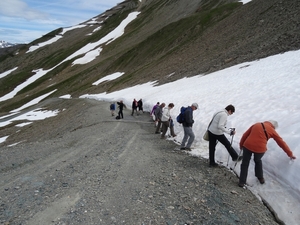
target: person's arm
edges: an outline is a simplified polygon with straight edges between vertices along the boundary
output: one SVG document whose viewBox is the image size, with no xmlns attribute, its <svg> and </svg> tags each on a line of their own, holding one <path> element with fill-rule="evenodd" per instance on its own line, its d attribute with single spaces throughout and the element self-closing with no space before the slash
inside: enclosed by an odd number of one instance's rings
<svg viewBox="0 0 300 225">
<path fill-rule="evenodd" d="M 243 135 L 240 141 L 239 146 L 240 144 L 240 148 L 242 151 L 243 146 L 245 141 L 249 135 L 253 126 L 253 124 Z"/>
<path fill-rule="evenodd" d="M 288 145 L 286 143 L 279 135 L 274 129 L 273 132 L 271 134 L 272 136 L 271 137 L 275 140 L 279 147 L 281 147 L 291 159 L 296 159 L 296 158 L 293 154 L 293 153 L 290 149 Z"/>
</svg>

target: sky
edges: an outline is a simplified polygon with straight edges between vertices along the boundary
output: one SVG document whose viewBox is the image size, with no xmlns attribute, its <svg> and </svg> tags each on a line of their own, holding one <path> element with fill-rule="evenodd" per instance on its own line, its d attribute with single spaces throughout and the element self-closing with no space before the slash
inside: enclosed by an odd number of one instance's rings
<svg viewBox="0 0 300 225">
<path fill-rule="evenodd" d="M 233 104 L 236 109 L 235 113 L 228 117 L 227 126 L 236 128 L 236 134 L 233 138 L 232 146 L 240 154 L 239 141 L 244 133 L 253 123 L 274 120 L 278 121 L 279 126 L 277 130 L 279 134 L 290 147 L 297 159 L 291 160 L 272 138 L 268 143 L 268 150 L 263 158 L 265 184 L 261 185 L 254 175 L 253 160 L 250 165 L 247 182 L 247 188 L 260 199 L 264 199 L 274 210 L 282 221 L 287 225 L 299 224 L 300 218 L 300 123 L 299 119 L 300 107 L 300 50 L 296 50 L 254 61 L 242 63 L 210 74 L 196 74 L 192 77 L 186 77 L 173 82 L 161 85 L 156 80 L 110 93 L 88 94 L 82 95 L 81 98 L 88 98 L 107 102 L 108 106 L 112 102 L 123 100 L 126 105 L 130 108 L 133 99 L 143 99 L 145 111 L 150 111 L 156 102 L 174 103 L 175 107 L 171 111 L 172 118 L 176 118 L 180 111 L 181 106 L 187 106 L 195 102 L 200 106 L 193 114 L 195 122 L 193 128 L 196 137 L 191 152 L 186 152 L 192 156 L 208 158 L 208 142 L 204 141 L 202 137 L 214 113 L 224 109 L 228 104 Z M 51 116 L 55 116 L 60 112 L 57 110 L 51 111 L 44 109 L 38 109 L 23 113 L 23 109 L 36 104 L 57 90 L 54 90 L 33 100 L 21 107 L 11 111 L 8 115 L 0 117 L 0 127 L 5 127 L 13 121 L 17 121 L 21 119 L 29 121 L 17 124 L 20 128 L 39 119 L 46 119 Z M 240 162 L 236 165 L 230 159 L 227 166 L 228 152 L 220 143 L 216 148 L 216 160 L 231 171 L 239 176 L 240 168 Z M 138 16 L 138 11 L 131 14 L 113 31 L 98 42 L 102 45 L 110 43 L 123 33 L 124 27 Z M 109 82 L 127 74 L 122 71 L 118 71 L 100 78 L 90 85 L 99 85 L 103 82 Z M 81 64 L 89 62 L 102 55 L 87 54 L 95 50 L 88 45 L 80 50 L 87 52 L 80 60 Z M 175 121 L 175 127 L 176 139 L 170 138 L 164 141 L 173 141 L 178 144 L 183 138 L 183 127 Z M 52 70 L 44 71 L 41 67 L 32 78 L 32 82 Z M 4 144 L 10 134 L 1 134 L 0 143 Z M 13 98 L 17 94 L 13 91 L 6 95 L 5 99 Z M 6 76 L 16 69 L 12 69 L 0 74 L 0 78 Z M 60 97 L 67 100 L 73 97 L 69 94 Z M 126 111 L 124 120 L 129 117 L 131 112 Z M 174 75 L 175 73 L 161 75 L 168 77 Z M 25 84 L 18 89 L 26 87 L 29 83 Z M 19 143 L 14 143 L 9 147 L 13 147 Z M 107 117 L 112 119 L 109 111 Z M 153 135 L 154 140 L 160 137 Z M 0 102 L 4 99 L 1 95 Z"/>
<path fill-rule="evenodd" d="M 60 27 L 64 28 L 76 25 L 102 13 L 123 1 L 121 0 L 53 0 L 49 1 L 45 0 L 2 0 L 0 3 L 0 40 L 12 43 L 29 43 L 34 40 Z"/>
</svg>

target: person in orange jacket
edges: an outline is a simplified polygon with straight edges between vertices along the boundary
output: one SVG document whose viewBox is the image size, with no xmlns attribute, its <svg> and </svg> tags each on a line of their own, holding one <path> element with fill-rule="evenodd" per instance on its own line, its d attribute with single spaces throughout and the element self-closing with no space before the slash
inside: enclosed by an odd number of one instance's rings
<svg viewBox="0 0 300 225">
<path fill-rule="evenodd" d="M 267 142 L 271 137 L 275 140 L 279 147 L 281 147 L 291 159 L 296 159 L 289 147 L 286 143 L 279 135 L 275 130 L 278 126 L 277 121 L 271 120 L 261 123 L 256 123 L 249 128 L 243 135 L 240 141 L 240 149 L 243 150 L 243 159 L 242 161 L 239 182 L 239 187 L 244 187 L 246 183 L 248 172 L 249 163 L 251 158 L 252 154 L 254 154 L 255 169 L 255 175 L 258 179 L 261 184 L 265 183 L 265 180 L 263 176 L 263 167 L 261 158 L 262 158 L 264 154 L 267 150 Z"/>
</svg>

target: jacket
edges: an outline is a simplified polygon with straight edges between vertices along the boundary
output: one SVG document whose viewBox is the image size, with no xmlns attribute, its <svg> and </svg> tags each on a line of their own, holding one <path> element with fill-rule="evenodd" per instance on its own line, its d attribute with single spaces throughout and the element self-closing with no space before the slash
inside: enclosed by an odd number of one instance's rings
<svg viewBox="0 0 300 225">
<path fill-rule="evenodd" d="M 289 157 L 291 157 L 294 155 L 286 143 L 279 135 L 275 130 L 271 123 L 267 121 L 263 122 L 268 138 L 267 138 L 261 123 L 256 123 L 249 128 L 243 135 L 240 141 L 240 148 L 244 147 L 253 152 L 258 153 L 265 153 L 267 150 L 267 141 L 271 138 L 273 138 L 280 147 L 284 150 Z"/>
<path fill-rule="evenodd" d="M 157 120 L 161 120 L 162 116 L 162 114 L 163 110 L 161 106 L 158 106 L 154 111 L 155 119 Z"/>
<path fill-rule="evenodd" d="M 191 107 L 189 106 L 188 106 L 184 113 L 184 122 L 182 123 L 184 127 L 192 127 L 194 122 L 193 117 L 193 111 Z"/>
<path fill-rule="evenodd" d="M 165 122 L 166 121 L 167 121 L 171 118 L 170 113 L 170 108 L 169 107 L 165 107 L 163 110 L 162 117 L 161 116 L 161 121 Z"/>
<path fill-rule="evenodd" d="M 225 133 L 229 134 L 232 132 L 228 129 L 226 129 L 227 118 L 229 114 L 227 110 L 225 109 L 214 114 L 212 121 L 208 128 L 208 130 L 212 133 L 216 135 L 222 135 Z"/>
</svg>

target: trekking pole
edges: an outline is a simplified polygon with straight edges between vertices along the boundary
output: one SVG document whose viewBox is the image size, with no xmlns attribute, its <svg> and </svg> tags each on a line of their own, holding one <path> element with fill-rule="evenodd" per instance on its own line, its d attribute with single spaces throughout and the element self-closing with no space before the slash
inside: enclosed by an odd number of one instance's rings
<svg viewBox="0 0 300 225">
<path fill-rule="evenodd" d="M 232 138 L 230 144 L 230 149 L 232 146 L 233 141 L 234 135 L 233 133 Z M 228 154 L 227 165 L 228 168 L 229 162 L 230 154 Z M 235 128 L 231 128 L 232 131 L 235 131 Z"/>
</svg>

